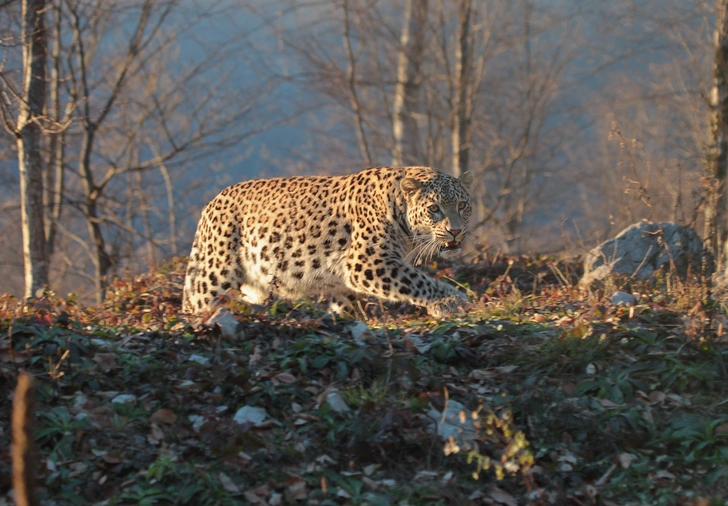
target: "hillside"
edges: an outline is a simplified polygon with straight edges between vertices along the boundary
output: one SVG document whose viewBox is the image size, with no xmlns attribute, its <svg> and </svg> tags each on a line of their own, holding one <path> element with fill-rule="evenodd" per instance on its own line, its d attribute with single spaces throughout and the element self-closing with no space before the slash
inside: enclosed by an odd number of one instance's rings
<svg viewBox="0 0 728 506">
<path fill-rule="evenodd" d="M 698 284 L 660 281 L 632 289 L 641 296 L 636 307 L 613 307 L 608 298 L 576 289 L 580 265 L 548 258 L 499 257 L 468 265 L 430 266 L 432 271 L 459 281 L 478 302 L 468 314 L 438 323 L 414 308 L 370 306 L 365 323 L 331 318 L 314 302 L 250 308 L 230 301 L 237 324 L 218 326 L 179 318 L 184 262 L 177 259 L 147 275 L 114 281 L 103 306 L 84 307 L 51 294 L 25 307 L 12 297 L 0 297 L 0 418 L 8 421 L 17 370 L 31 370 L 38 383 L 37 435 L 42 456 L 41 483 L 46 504 L 310 504 L 683 505 L 724 504 L 728 466 L 728 432 L 726 307 L 719 303 L 703 304 Z M 449 414 L 464 420 L 471 440 L 443 441 L 432 428 Z M 8 498 L 10 462 L 6 451 L 0 457 L 0 495 Z M 8 447 L 11 438 L 6 424 L 1 424 L 0 447 Z"/>
</svg>

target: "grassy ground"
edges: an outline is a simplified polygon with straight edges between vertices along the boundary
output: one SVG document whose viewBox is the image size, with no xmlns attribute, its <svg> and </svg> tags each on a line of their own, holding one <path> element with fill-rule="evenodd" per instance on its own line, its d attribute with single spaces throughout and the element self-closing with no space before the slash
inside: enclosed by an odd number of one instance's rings
<svg viewBox="0 0 728 506">
<path fill-rule="evenodd" d="M 728 504 L 728 399 L 726 309 L 718 302 L 702 303 L 702 290 L 694 284 L 656 282 L 650 287 L 631 287 L 642 295 L 635 308 L 615 307 L 605 298 L 573 288 L 580 272 L 577 264 L 521 257 L 488 259 L 472 265 L 431 270 L 467 286 L 477 303 L 469 314 L 438 322 L 411 308 L 368 306 L 365 327 L 352 320 L 332 320 L 315 303 L 281 304 L 252 309 L 232 303 L 239 325 L 223 334 L 218 326 L 178 319 L 184 263 L 174 262 L 147 276 L 116 281 L 103 307 L 83 307 L 51 295 L 25 307 L 10 297 L 0 298 L 0 448 L 9 445 L 8 421 L 17 370 L 30 370 L 38 380 L 38 436 L 42 465 L 40 482 L 45 504 L 300 504 L 689 505 Z M 471 439 L 441 440 L 433 428 L 458 402 Z M 0 454 L 0 504 L 9 502 L 9 455 Z M 265 420 L 246 421 L 245 414 L 260 414 L 265 409 Z"/>
</svg>

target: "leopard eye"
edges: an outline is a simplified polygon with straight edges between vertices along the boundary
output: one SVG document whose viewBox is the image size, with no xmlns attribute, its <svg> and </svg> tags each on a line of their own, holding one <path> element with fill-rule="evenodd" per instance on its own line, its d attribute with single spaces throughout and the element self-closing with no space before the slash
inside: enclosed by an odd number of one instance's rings
<svg viewBox="0 0 728 506">
<path fill-rule="evenodd" d="M 461 210 L 465 209 L 467 207 L 467 203 L 463 201 L 462 201 L 458 203 L 458 209 Z"/>
<path fill-rule="evenodd" d="M 431 205 L 428 208 L 430 212 L 435 213 L 439 211 L 439 206 L 435 204 Z"/>
</svg>

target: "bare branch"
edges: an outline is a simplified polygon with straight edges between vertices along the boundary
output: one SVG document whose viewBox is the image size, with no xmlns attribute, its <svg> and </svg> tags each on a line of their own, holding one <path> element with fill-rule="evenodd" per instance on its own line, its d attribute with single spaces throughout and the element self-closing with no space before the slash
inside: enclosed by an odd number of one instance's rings
<svg viewBox="0 0 728 506">
<path fill-rule="evenodd" d="M 356 60 L 352 51 L 350 30 L 349 11 L 349 0 L 344 0 L 343 5 L 344 19 L 343 38 L 348 60 L 347 76 L 348 90 L 350 95 L 351 107 L 355 115 L 357 134 L 361 152 L 368 166 L 372 166 L 372 159 L 367 140 L 364 124 L 363 115 L 357 94 L 355 83 L 356 67 Z"/>
</svg>

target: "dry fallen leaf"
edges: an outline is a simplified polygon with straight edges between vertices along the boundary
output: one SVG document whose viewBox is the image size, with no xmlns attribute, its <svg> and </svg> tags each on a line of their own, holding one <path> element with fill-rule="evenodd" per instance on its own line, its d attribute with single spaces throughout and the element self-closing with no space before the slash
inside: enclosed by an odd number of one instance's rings
<svg viewBox="0 0 728 506">
<path fill-rule="evenodd" d="M 120 463 L 123 459 L 119 456 L 120 455 L 107 453 L 107 454 L 102 455 L 101 458 L 106 462 L 112 464 L 116 464 Z"/>
<path fill-rule="evenodd" d="M 649 395 L 650 403 L 654 405 L 654 404 L 658 404 L 664 401 L 666 397 L 666 394 L 660 391 L 652 391 Z"/>
<path fill-rule="evenodd" d="M 170 410 L 165 408 L 161 408 L 151 415 L 150 420 L 155 423 L 160 424 L 172 424 L 176 422 L 177 418 L 176 414 Z"/>
<path fill-rule="evenodd" d="M 150 433 L 148 436 L 149 441 L 155 444 L 163 440 L 164 438 L 164 434 L 160 428 L 156 423 L 152 423 Z"/>
<path fill-rule="evenodd" d="M 281 383 L 290 384 L 296 382 L 297 378 L 292 374 L 287 372 L 283 372 L 271 378 L 271 380 L 275 386 L 277 381 Z"/>
<path fill-rule="evenodd" d="M 628 453 L 621 453 L 618 458 L 620 464 L 623 469 L 628 469 L 635 458 L 635 455 Z"/>
<path fill-rule="evenodd" d="M 98 406 L 87 411 L 87 416 L 92 425 L 99 428 L 103 428 L 111 426 L 114 422 L 115 412 L 113 408 L 106 406 Z"/>
<path fill-rule="evenodd" d="M 350 499 L 352 498 L 351 494 L 342 488 L 339 488 L 336 493 L 336 497 L 338 498 L 345 499 Z"/>
<path fill-rule="evenodd" d="M 28 362 L 33 354 L 8 348 L 0 350 L 0 362 L 9 363 L 22 364 Z"/>
<path fill-rule="evenodd" d="M 322 455 L 316 458 L 316 462 L 322 465 L 336 464 L 336 461 L 327 455 L 323 454 Z"/>
<path fill-rule="evenodd" d="M 87 463 L 81 462 L 75 462 L 70 464 L 70 471 L 68 475 L 69 479 L 80 475 L 86 471 L 88 467 Z"/>
<path fill-rule="evenodd" d="M 308 496 L 308 494 L 305 480 L 298 476 L 291 476 L 284 481 L 286 489 L 285 493 L 287 502 L 291 503 L 298 500 L 305 500 Z"/>
<path fill-rule="evenodd" d="M 518 506 L 518 504 L 514 497 L 507 492 L 500 488 L 495 486 L 488 493 L 489 497 L 500 504 L 504 504 L 508 506 Z"/>
<path fill-rule="evenodd" d="M 117 365 L 115 361 L 115 354 L 111 353 L 96 353 L 93 359 L 99 366 L 103 373 L 107 373 L 117 368 Z"/>
<path fill-rule="evenodd" d="M 243 495 L 248 503 L 254 505 L 263 505 L 267 506 L 268 503 L 265 498 L 257 495 L 251 491 L 246 491 Z"/>
<path fill-rule="evenodd" d="M 271 493 L 268 485 L 264 485 L 247 491 L 243 494 L 246 499 L 250 504 L 254 504 L 267 505 L 268 503 L 267 498 L 270 497 Z"/>
<path fill-rule="evenodd" d="M 371 464 L 363 468 L 363 470 L 366 476 L 371 476 L 380 466 L 381 468 L 381 464 Z"/>
<path fill-rule="evenodd" d="M 724 422 L 716 427 L 715 429 L 715 433 L 718 434 L 724 433 L 728 433 L 728 422 Z"/>
<path fill-rule="evenodd" d="M 650 473 L 650 477 L 655 480 L 660 479 L 675 480 L 675 475 L 666 470 L 660 470 L 653 473 Z"/>
<path fill-rule="evenodd" d="M 495 372 L 489 370 L 479 369 L 474 369 L 469 373 L 468 377 L 472 379 L 478 380 L 482 380 L 491 378 L 495 376 Z"/>
<path fill-rule="evenodd" d="M 569 397 L 573 397 L 575 394 L 576 389 L 576 385 L 574 382 L 566 381 L 561 384 L 562 391 L 563 390 Z"/>
<path fill-rule="evenodd" d="M 362 476 L 361 479 L 363 483 L 373 490 L 377 491 L 384 487 L 379 482 L 365 476 Z"/>
<path fill-rule="evenodd" d="M 600 399 L 594 399 L 603 407 L 609 409 L 617 408 L 621 406 L 608 399 L 598 398 Z"/>
<path fill-rule="evenodd" d="M 220 472 L 218 476 L 221 484 L 226 491 L 230 493 L 235 494 L 240 493 L 239 487 L 224 473 Z"/>
<path fill-rule="evenodd" d="M 423 471 L 418 471 L 413 479 L 413 481 L 417 481 L 432 480 L 438 477 L 439 473 L 434 471 L 422 470 Z"/>
</svg>

